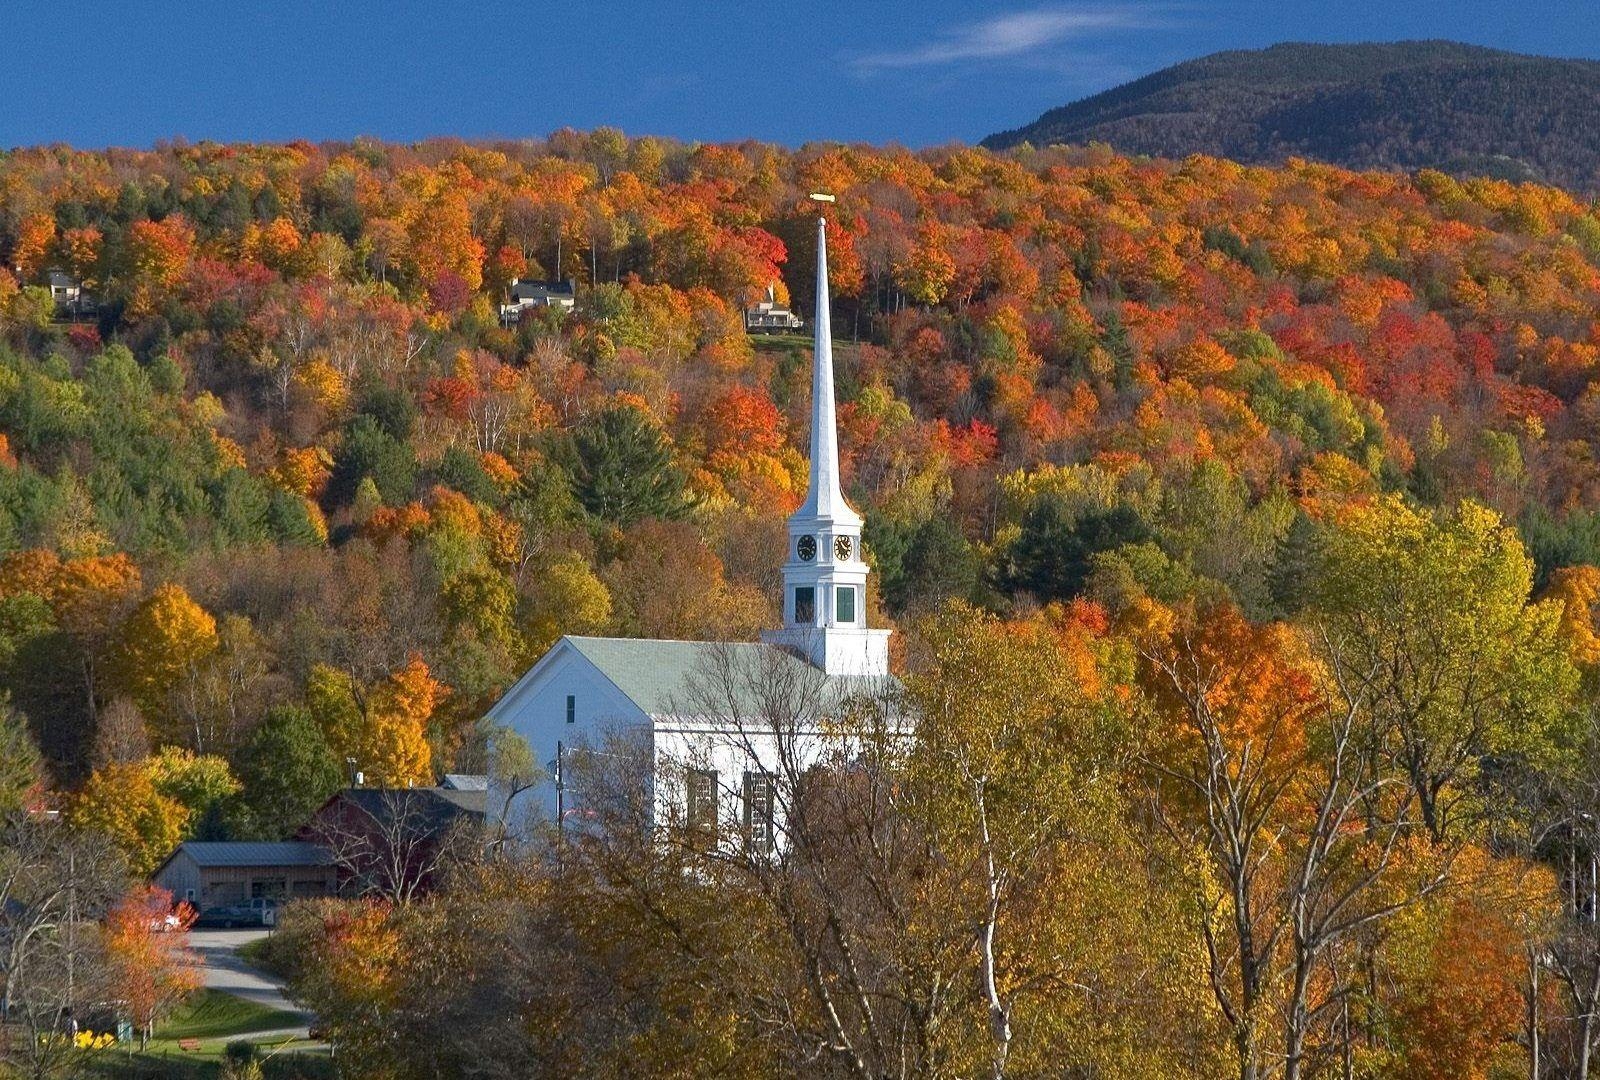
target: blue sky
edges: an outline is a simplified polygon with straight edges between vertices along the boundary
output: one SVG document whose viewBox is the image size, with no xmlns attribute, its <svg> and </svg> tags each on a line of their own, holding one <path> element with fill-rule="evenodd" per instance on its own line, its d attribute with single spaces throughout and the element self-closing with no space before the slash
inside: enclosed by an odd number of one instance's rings
<svg viewBox="0 0 1600 1080">
<path fill-rule="evenodd" d="M 915 146 L 973 139 L 1030 121 L 1042 111 L 1182 60 L 1225 48 L 1258 47 L 1285 40 L 1336 42 L 1440 37 L 1551 55 L 1600 58 L 1600 25 L 1587 4 L 1549 0 L 1230 0 L 980 3 L 813 0 L 810 4 L 572 0 L 564 4 L 423 0 L 132 0 L 0 0 L 0 147 L 59 141 L 83 147 L 147 146 L 162 138 L 241 140 L 334 139 L 364 134 L 402 141 L 437 135 L 530 138 L 564 126 L 616 125 L 631 133 L 709 140 L 755 138 L 795 145 L 814 139 L 896 141 Z"/>
</svg>

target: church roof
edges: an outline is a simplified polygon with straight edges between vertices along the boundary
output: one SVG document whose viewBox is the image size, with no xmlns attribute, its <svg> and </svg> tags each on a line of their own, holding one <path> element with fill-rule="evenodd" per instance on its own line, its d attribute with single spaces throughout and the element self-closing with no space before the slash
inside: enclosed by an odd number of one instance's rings
<svg viewBox="0 0 1600 1080">
<path fill-rule="evenodd" d="M 854 689 L 868 692 L 873 681 L 821 675 L 813 666 L 786 650 L 763 642 L 713 642 L 572 636 L 565 639 L 647 715 L 658 716 L 677 715 L 693 704 L 685 700 L 697 678 L 703 678 L 724 656 L 754 672 L 763 664 L 777 664 L 779 672 L 791 673 L 796 679 L 817 680 L 830 692 L 847 693 Z M 750 699 L 739 704 L 753 713 L 759 711 L 759 703 Z M 749 691 L 748 686 L 735 689 Z"/>
</svg>

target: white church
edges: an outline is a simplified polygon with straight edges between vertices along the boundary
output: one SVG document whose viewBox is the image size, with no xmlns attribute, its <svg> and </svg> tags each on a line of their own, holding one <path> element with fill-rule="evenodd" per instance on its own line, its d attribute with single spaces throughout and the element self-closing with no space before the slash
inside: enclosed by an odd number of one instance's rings
<svg viewBox="0 0 1600 1080">
<path fill-rule="evenodd" d="M 492 791 L 489 805 L 514 834 L 542 824 L 582 827 L 596 793 L 585 790 L 583 763 L 626 751 L 647 770 L 646 825 L 683 823 L 723 835 L 741 830 L 750 842 L 772 846 L 785 780 L 841 753 L 846 739 L 833 714 L 850 695 L 888 695 L 897 684 L 889 673 L 888 630 L 867 627 L 865 590 L 869 571 L 861 546 L 862 517 L 845 502 L 840 483 L 827 273 L 825 220 L 819 219 L 809 490 L 804 503 L 788 520 L 788 552 L 783 568 L 783 627 L 763 633 L 761 642 L 726 643 L 570 636 L 562 637 L 488 712 L 487 720 L 521 734 L 545 769 L 538 783 L 518 795 Z"/>
</svg>

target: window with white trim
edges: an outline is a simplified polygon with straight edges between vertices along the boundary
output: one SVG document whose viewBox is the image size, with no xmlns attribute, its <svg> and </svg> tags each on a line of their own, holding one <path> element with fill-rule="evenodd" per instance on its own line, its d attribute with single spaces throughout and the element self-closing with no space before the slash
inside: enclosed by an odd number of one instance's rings
<svg viewBox="0 0 1600 1080">
<path fill-rule="evenodd" d="M 714 841 L 718 827 L 718 775 L 715 770 L 701 769 L 688 770 L 686 778 L 686 795 L 685 820 L 689 830 L 701 840 L 707 842 Z"/>
<path fill-rule="evenodd" d="M 752 851 L 760 853 L 771 853 L 775 848 L 775 803 L 774 780 L 770 774 L 758 771 L 747 771 L 744 775 L 744 824 L 747 843 Z"/>
</svg>

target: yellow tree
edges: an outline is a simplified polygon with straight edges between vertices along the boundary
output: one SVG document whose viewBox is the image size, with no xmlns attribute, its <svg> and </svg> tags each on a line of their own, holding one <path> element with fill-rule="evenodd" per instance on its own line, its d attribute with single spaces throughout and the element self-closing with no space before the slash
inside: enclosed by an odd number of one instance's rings
<svg viewBox="0 0 1600 1080">
<path fill-rule="evenodd" d="M 85 287 L 98 285 L 95 275 L 102 247 L 103 235 L 99 229 L 90 226 L 66 230 L 61 237 L 61 247 L 69 268 Z"/>
<path fill-rule="evenodd" d="M 141 583 L 139 569 L 125 553 L 108 556 L 87 556 L 55 564 L 53 558 L 43 562 L 53 567 L 47 587 L 58 621 L 71 635 L 78 647 L 87 714 L 93 721 L 97 716 L 101 689 L 99 684 L 112 632 L 137 596 Z"/>
<path fill-rule="evenodd" d="M 1529 603 L 1533 567 L 1515 530 L 1482 504 L 1465 502 L 1452 512 L 1434 515 L 1391 497 L 1345 508 L 1325 534 L 1313 613 L 1330 658 L 1373 716 L 1376 733 L 1396 762 L 1409 773 L 1410 786 L 1429 833 L 1437 840 L 1473 819 L 1484 789 L 1477 781 L 1481 761 L 1503 755 L 1540 754 L 1551 744 L 1579 679 L 1559 631 L 1565 607 L 1555 602 Z"/>
<path fill-rule="evenodd" d="M 1576 662 L 1588 669 L 1600 663 L 1600 635 L 1596 631 L 1595 612 L 1600 600 L 1600 569 L 1586 564 L 1559 568 L 1552 576 L 1545 597 L 1561 604 L 1560 632 Z"/>
<path fill-rule="evenodd" d="M 1214 1030 L 1203 1011 L 1203 960 L 1196 943 L 1182 939 L 1176 894 L 1158 884 L 1131 828 L 1124 784 L 1133 761 L 1127 681 L 1132 673 L 1127 649 L 1103 637 L 1104 613 L 1089 603 L 1008 624 L 958 602 L 920 626 L 908 690 L 919 725 L 901 788 L 902 810 L 934 857 L 918 876 L 915 954 L 953 956 L 962 967 L 946 976 L 976 991 L 946 1033 L 958 1072 L 998 1077 L 1053 1072 L 1068 1064 L 1105 1076 L 1215 1069 L 1221 1063 L 1200 1051 L 1204 1064 L 1149 1020 L 1159 1015 L 1190 1034 Z M 1120 963 L 1148 974 L 1126 982 L 1111 973 Z"/>
<path fill-rule="evenodd" d="M 916 240 L 904 259 L 895 265 L 895 274 L 906 296 L 926 305 L 935 305 L 944 299 L 956 276 L 956 265 L 941 229 L 934 223 L 926 223 L 919 229 Z"/>
<path fill-rule="evenodd" d="M 372 687 L 364 686 L 348 674 L 325 665 L 314 666 L 307 685 L 307 702 L 323 730 L 333 751 L 340 759 L 354 760 L 356 769 L 363 773 L 368 783 L 382 786 L 403 787 L 414 784 L 426 785 L 434 781 L 426 726 L 447 689 L 432 677 L 425 663 L 415 654 L 406 665 Z"/>
<path fill-rule="evenodd" d="M 177 584 L 168 583 L 159 587 L 134 609 L 122 626 L 112 659 L 117 682 L 151 722 L 157 736 L 166 741 L 177 741 L 181 735 L 172 724 L 161 721 L 172 714 L 167 707 L 170 692 L 195 666 L 216 650 L 219 640 L 216 621 Z"/>
<path fill-rule="evenodd" d="M 608 589 L 579 553 L 567 552 L 544 566 L 535 576 L 524 622 L 524 640 L 530 659 L 542 655 L 561 635 L 569 633 L 593 633 L 606 626 L 612 615 L 612 598 Z"/>
<path fill-rule="evenodd" d="M 191 813 L 181 802 L 159 792 L 147 763 L 114 763 L 96 771 L 69 805 L 67 818 L 75 828 L 107 835 L 127 859 L 130 871 L 139 876 L 147 875 L 179 844 Z"/>
</svg>

